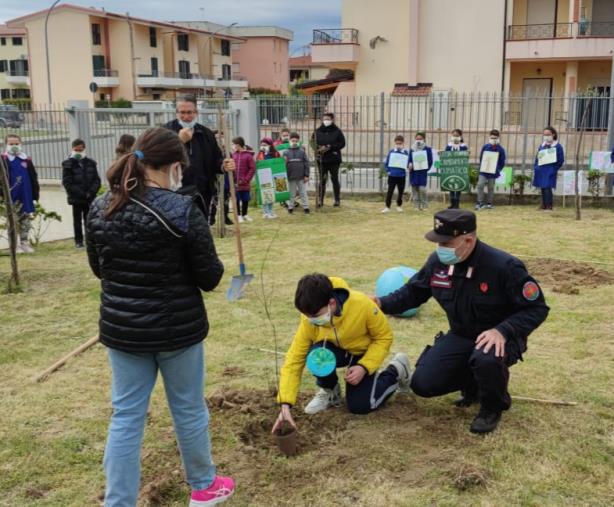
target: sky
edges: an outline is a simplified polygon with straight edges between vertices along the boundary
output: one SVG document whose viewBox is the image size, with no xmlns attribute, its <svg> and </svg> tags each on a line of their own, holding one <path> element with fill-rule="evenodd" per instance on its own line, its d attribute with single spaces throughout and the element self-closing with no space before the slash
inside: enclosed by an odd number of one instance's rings
<svg viewBox="0 0 614 507">
<path fill-rule="evenodd" d="M 239 25 L 275 25 L 294 31 L 294 39 L 291 43 L 291 51 L 294 56 L 302 54 L 301 47 L 311 42 L 312 28 L 340 28 L 341 0 L 313 0 L 297 2 L 278 0 L 178 0 L 134 0 L 130 2 L 123 0 L 61 0 L 61 3 L 69 3 L 89 7 L 103 8 L 111 12 L 124 13 L 128 11 L 133 16 L 162 21 L 172 20 L 176 21 L 205 20 L 227 25 L 236 21 Z M 54 0 L 0 0 L 0 22 L 4 23 L 8 20 L 33 12 L 48 8 Z"/>
</svg>

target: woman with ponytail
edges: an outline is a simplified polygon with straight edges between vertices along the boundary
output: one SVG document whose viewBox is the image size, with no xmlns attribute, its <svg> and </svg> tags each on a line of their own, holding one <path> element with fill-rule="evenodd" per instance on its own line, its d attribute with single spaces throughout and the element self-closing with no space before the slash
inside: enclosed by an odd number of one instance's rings
<svg viewBox="0 0 614 507">
<path fill-rule="evenodd" d="M 223 266 L 217 255 L 206 218 L 190 198 L 174 192 L 181 185 L 182 167 L 188 162 L 183 144 L 174 132 L 161 128 L 146 130 L 137 140 L 134 151 L 120 156 L 108 171 L 109 191 L 95 200 L 88 215 L 87 251 L 91 269 L 101 281 L 100 341 L 107 347 L 112 374 L 112 414 L 104 459 L 106 480 L 105 507 L 136 506 L 140 479 L 140 451 L 150 396 L 159 371 L 162 375 L 187 481 L 192 489 L 190 507 L 201 507 L 218 504 L 234 494 L 234 483 L 231 478 L 218 476 L 212 461 L 208 428 L 209 415 L 204 399 L 204 339 L 208 331 L 208 323 L 201 291 L 212 291 L 223 276 Z"/>
</svg>

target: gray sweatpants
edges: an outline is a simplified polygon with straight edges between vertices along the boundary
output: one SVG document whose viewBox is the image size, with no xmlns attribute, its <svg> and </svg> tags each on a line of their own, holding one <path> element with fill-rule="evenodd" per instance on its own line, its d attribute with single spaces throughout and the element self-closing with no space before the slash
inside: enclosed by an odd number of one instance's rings
<svg viewBox="0 0 614 507">
<path fill-rule="evenodd" d="M 299 180 L 288 180 L 288 184 L 290 197 L 290 201 L 287 201 L 288 209 L 294 209 L 294 198 L 298 190 L 299 195 L 302 205 L 304 209 L 308 209 L 309 205 L 307 191 L 307 183 L 305 183 L 303 179 Z"/>
<path fill-rule="evenodd" d="M 25 244 L 28 240 L 29 234 L 31 227 L 31 215 L 27 213 L 23 213 L 18 215 L 17 223 L 17 227 L 19 234 L 20 242 Z"/>
<path fill-rule="evenodd" d="M 428 202 L 427 191 L 426 186 L 412 185 L 412 197 L 415 207 L 419 209 L 424 209 L 428 208 Z"/>
<path fill-rule="evenodd" d="M 494 191 L 496 179 L 494 178 L 488 178 L 480 173 L 478 180 L 477 188 L 478 198 L 478 204 L 484 204 L 484 189 L 486 185 L 488 189 L 488 195 L 486 203 L 492 205 L 494 197 Z"/>
</svg>

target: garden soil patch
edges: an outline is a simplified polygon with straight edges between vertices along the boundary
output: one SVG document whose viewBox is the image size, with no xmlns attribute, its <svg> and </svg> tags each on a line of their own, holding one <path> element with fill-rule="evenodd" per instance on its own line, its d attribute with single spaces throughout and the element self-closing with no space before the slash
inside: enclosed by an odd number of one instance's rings
<svg viewBox="0 0 614 507">
<path fill-rule="evenodd" d="M 614 273 L 606 271 L 593 264 L 581 262 L 571 261 L 557 260 L 545 258 L 531 259 L 525 261 L 528 271 L 543 285 L 550 288 L 555 292 L 575 295 L 579 294 L 581 290 L 586 289 L 595 288 L 601 286 L 614 284 Z"/>
</svg>

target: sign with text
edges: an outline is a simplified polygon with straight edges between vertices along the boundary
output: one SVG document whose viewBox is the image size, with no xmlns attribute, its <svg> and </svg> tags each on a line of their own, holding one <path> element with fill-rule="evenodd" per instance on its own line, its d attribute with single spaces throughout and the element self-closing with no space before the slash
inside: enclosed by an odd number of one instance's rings
<svg viewBox="0 0 614 507">
<path fill-rule="evenodd" d="M 288 184 L 287 172 L 284 158 L 281 157 L 264 160 L 256 161 L 256 181 L 258 201 L 260 204 L 265 203 L 284 202 L 290 199 Z"/>
<path fill-rule="evenodd" d="M 439 169 L 441 181 L 441 190 L 446 191 L 465 191 L 469 190 L 469 151 L 443 151 L 439 153 L 440 163 Z"/>
</svg>

